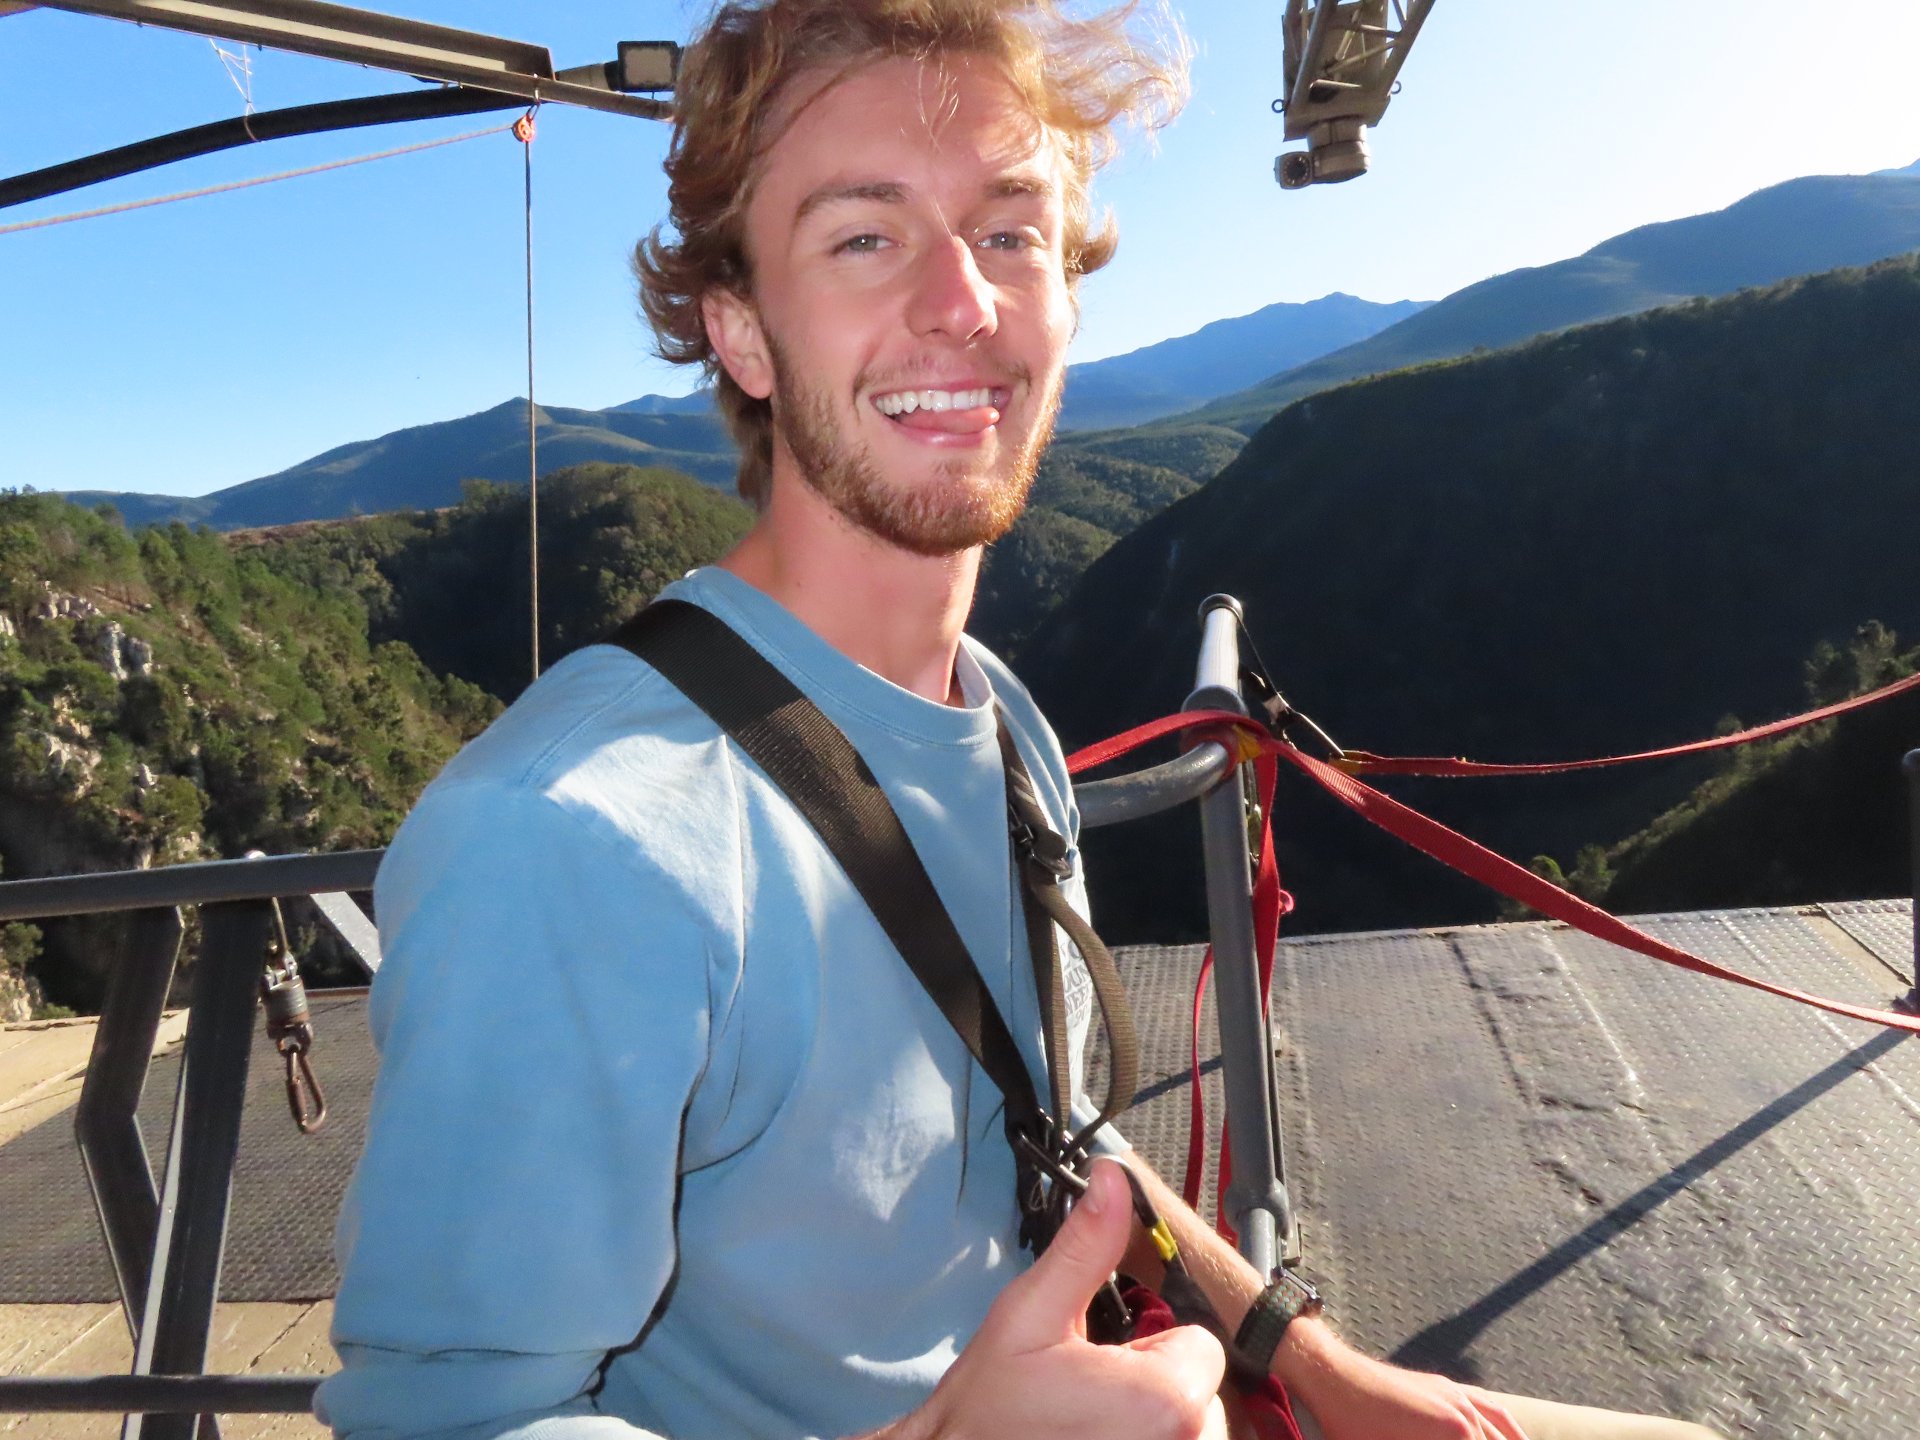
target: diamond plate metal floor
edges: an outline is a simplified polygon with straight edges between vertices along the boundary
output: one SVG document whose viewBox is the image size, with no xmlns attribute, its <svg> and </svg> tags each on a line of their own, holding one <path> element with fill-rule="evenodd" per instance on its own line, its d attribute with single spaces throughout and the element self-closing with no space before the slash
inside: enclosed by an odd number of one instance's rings
<svg viewBox="0 0 1920 1440">
<path fill-rule="evenodd" d="M 256 1035 L 232 1199 L 232 1215 L 220 1298 L 231 1301 L 286 1301 L 330 1298 L 338 1281 L 330 1250 L 334 1218 L 362 1143 L 375 1063 L 364 1015 L 364 992 L 311 992 L 311 1008 L 318 1037 L 314 1060 L 330 1099 L 330 1122 L 314 1137 L 301 1137 L 289 1116 L 280 1061 L 264 1035 Z M 71 1109 L 0 1146 L 0 1303 L 111 1302 L 118 1298 L 74 1135 Z M 154 1060 L 139 1109 L 140 1124 L 156 1179 L 162 1171 L 179 1073 L 178 1049 Z"/>
<path fill-rule="evenodd" d="M 1733 1435 L 1911 1440 L 1920 1404 L 1920 1044 L 1630 956 L 1553 924 L 1521 924 L 1465 930 L 1303 938 L 1283 944 L 1274 985 L 1291 1185 L 1304 1222 L 1307 1269 L 1327 1285 L 1335 1324 L 1368 1350 L 1512 1391 L 1702 1419 Z M 270 1050 L 255 1051 L 223 1290 L 226 1300 L 316 1299 L 332 1293 L 331 1227 L 361 1136 L 374 1066 L 359 997 L 316 995 L 317 1059 L 336 1117 L 312 1140 L 293 1131 Z M 1821 993 L 1882 1005 L 1911 982 L 1912 924 L 1905 901 L 1654 917 L 1647 928 L 1710 957 Z M 109 1301 L 113 1295 L 67 1114 L 0 1147 L 0 1302 Z M 1121 1126 L 1163 1172 L 1177 1174 L 1186 1150 L 1188 1008 L 1199 947 L 1122 950 L 1143 1036 L 1143 1100 Z M 141 1115 L 151 1147 L 163 1140 L 178 1061 L 157 1060 Z M 1202 1084 L 1218 1124 L 1218 1060 L 1208 1059 Z"/>
<path fill-rule="evenodd" d="M 1303 1219 L 1307 1271 L 1327 1283 L 1334 1323 L 1368 1350 L 1506 1390 L 1703 1420 L 1732 1435 L 1911 1440 L 1920 1408 L 1920 1213 L 1920 1043 L 1646 961 L 1552 924 L 1525 924 L 1456 931 L 1308 938 L 1283 944 L 1274 983 L 1291 1188 Z M 1913 930 L 1904 901 L 1652 918 L 1646 928 L 1697 953 L 1802 988 L 1881 1006 L 1908 987 Z M 1143 1029 L 1161 1037 L 1182 1035 L 1199 948 L 1126 953 Z M 1128 1127 L 1157 1161 L 1182 1148 L 1185 1090 L 1161 1092 Z M 1149 1092 L 1185 1063 L 1162 1042 L 1151 1047 Z"/>
</svg>

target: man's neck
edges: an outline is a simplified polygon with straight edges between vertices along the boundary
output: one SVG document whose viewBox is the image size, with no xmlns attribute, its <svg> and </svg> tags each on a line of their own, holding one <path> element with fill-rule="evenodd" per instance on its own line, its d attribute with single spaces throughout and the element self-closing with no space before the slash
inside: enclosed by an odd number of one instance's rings
<svg viewBox="0 0 1920 1440">
<path fill-rule="evenodd" d="M 938 703 L 961 703 L 953 668 L 959 641 L 972 602 L 980 557 L 978 548 L 943 557 L 921 556 L 885 543 L 850 524 L 809 491 L 777 485 L 774 497 L 745 538 L 718 564 L 776 600 L 834 648 L 893 683 Z"/>
</svg>

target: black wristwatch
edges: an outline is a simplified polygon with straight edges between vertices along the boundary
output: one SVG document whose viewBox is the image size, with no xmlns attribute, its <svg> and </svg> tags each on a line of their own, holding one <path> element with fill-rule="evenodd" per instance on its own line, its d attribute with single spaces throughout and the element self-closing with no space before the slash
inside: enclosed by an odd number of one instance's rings
<svg viewBox="0 0 1920 1440">
<path fill-rule="evenodd" d="M 1282 1267 L 1254 1300 L 1234 1337 L 1235 1360 L 1245 1372 L 1263 1376 L 1269 1373 L 1273 1355 L 1289 1325 L 1297 1318 L 1317 1316 L 1323 1309 L 1322 1297 L 1312 1285 L 1292 1271 Z"/>
</svg>

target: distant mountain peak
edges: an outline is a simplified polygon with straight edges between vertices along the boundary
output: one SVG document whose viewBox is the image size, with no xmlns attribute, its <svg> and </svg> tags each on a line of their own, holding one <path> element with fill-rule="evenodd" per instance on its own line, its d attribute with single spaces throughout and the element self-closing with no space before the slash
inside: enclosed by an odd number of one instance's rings
<svg viewBox="0 0 1920 1440">
<path fill-rule="evenodd" d="M 1103 429 L 1151 422 L 1366 338 L 1420 310 L 1420 302 L 1404 301 L 1382 304 L 1337 292 L 1310 301 L 1274 303 L 1248 314 L 1212 321 L 1189 333 L 1123 354 L 1069 366 L 1061 422 L 1063 430 Z"/>
</svg>

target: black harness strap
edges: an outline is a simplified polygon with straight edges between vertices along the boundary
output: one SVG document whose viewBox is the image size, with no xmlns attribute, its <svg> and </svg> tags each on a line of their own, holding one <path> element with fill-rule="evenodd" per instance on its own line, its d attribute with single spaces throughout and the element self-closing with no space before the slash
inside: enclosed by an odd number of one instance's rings
<svg viewBox="0 0 1920 1440">
<path fill-rule="evenodd" d="M 1010 819 L 1023 881 L 1023 901 L 1046 1029 L 1047 1057 L 1054 1088 L 1055 1115 L 1068 1114 L 1067 1029 L 1058 958 L 1051 927 L 1056 924 L 1071 938 L 1085 963 L 1099 1001 L 1109 1043 L 1109 1074 L 1107 1095 L 1101 1111 L 1069 1148 L 1079 1150 L 1087 1134 L 1130 1106 L 1138 1088 L 1138 1041 L 1124 986 L 1109 949 L 1061 891 L 1060 884 L 1071 872 L 1065 839 L 1054 831 L 1008 728 L 1002 722 L 997 733 L 1007 777 Z"/>
<path fill-rule="evenodd" d="M 999 737 L 1008 778 L 1010 826 L 1015 842 L 1046 1043 L 1052 1110 L 1043 1108 L 1026 1062 L 904 828 L 869 767 L 842 732 L 791 681 L 721 619 L 697 606 L 667 599 L 648 606 L 609 638 L 658 669 L 758 764 L 820 836 L 910 969 L 1005 1099 L 1006 1132 L 1015 1154 L 1023 1241 L 1041 1251 L 1065 1215 L 1066 1186 L 1042 1184 L 1041 1174 L 1076 1173 L 1085 1166 L 1084 1139 L 1067 1135 L 1067 1028 L 1053 923 L 1065 925 L 1089 966 L 1113 1054 L 1107 1102 L 1092 1129 L 1125 1107 L 1137 1087 L 1138 1053 L 1131 1019 L 1112 956 L 1060 893 L 1067 843 L 1052 829 L 1003 720 Z"/>
</svg>

